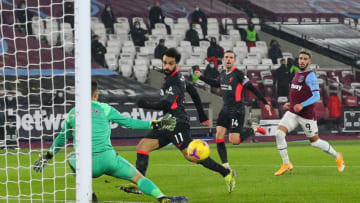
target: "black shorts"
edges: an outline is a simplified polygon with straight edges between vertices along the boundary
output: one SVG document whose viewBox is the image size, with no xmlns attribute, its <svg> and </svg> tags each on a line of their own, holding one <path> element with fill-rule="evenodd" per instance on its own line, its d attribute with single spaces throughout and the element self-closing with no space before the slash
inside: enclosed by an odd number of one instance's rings
<svg viewBox="0 0 360 203">
<path fill-rule="evenodd" d="M 234 108 L 236 107 L 230 108 L 225 108 L 223 107 L 220 112 L 217 121 L 217 126 L 221 126 L 227 129 L 230 133 L 234 132 L 235 133 L 240 133 L 243 127 L 245 114 L 245 109 L 244 107 Z"/>
<path fill-rule="evenodd" d="M 183 123 L 177 123 L 176 127 L 175 127 L 174 131 L 162 130 L 153 130 L 149 132 L 145 138 L 153 139 L 157 139 L 159 142 L 159 149 L 169 144 L 169 143 L 173 143 L 178 149 L 182 150 L 187 148 L 189 144 L 192 140 L 192 138 L 190 134 L 190 128 L 189 124 Z"/>
</svg>

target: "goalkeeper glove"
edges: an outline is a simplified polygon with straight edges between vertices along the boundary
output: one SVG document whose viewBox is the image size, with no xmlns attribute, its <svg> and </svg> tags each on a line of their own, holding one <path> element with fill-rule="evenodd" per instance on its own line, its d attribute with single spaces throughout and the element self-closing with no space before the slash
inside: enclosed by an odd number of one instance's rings
<svg viewBox="0 0 360 203">
<path fill-rule="evenodd" d="M 47 154 L 39 154 L 39 159 L 34 162 L 34 166 L 33 169 L 37 172 L 42 172 L 43 168 L 47 165 L 48 161 L 52 159 L 53 155 L 49 152 L 45 153 Z"/>
<path fill-rule="evenodd" d="M 166 130 L 173 131 L 175 129 L 176 125 L 176 119 L 174 116 L 173 118 L 171 114 L 165 114 L 165 115 L 162 119 L 158 120 L 153 120 L 151 126 L 152 129 L 162 130 Z"/>
</svg>

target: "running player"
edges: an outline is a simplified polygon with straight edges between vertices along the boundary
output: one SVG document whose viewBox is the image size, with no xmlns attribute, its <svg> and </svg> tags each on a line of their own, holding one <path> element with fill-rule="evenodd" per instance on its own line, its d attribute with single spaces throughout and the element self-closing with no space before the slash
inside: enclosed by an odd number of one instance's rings
<svg viewBox="0 0 360 203">
<path fill-rule="evenodd" d="M 190 127 L 188 118 L 184 106 L 185 93 L 186 89 L 185 79 L 178 71 L 178 67 L 181 56 L 176 49 L 172 48 L 166 51 L 163 55 L 162 62 L 163 73 L 166 75 L 164 83 L 160 91 L 160 98 L 141 98 L 138 102 L 138 107 L 162 110 L 166 113 L 170 113 L 177 119 L 177 123 L 174 132 L 163 130 L 153 130 L 144 138 L 139 143 L 137 149 L 137 154 L 136 167 L 144 176 L 148 167 L 149 157 L 149 153 L 172 143 L 181 151 L 186 160 L 191 161 L 187 154 L 187 148 L 192 139 L 190 133 Z M 228 192 L 232 192 L 235 186 L 235 174 L 231 169 L 227 169 L 210 158 L 198 163 L 211 170 L 218 172 L 224 177 L 227 186 Z M 127 192 L 131 192 L 127 186 L 119 188 Z"/>
<path fill-rule="evenodd" d="M 97 84 L 94 80 L 92 83 L 92 166 L 92 177 L 95 178 L 99 177 L 104 174 L 118 178 L 128 180 L 138 185 L 141 191 L 148 195 L 155 197 L 162 203 L 179 202 L 187 202 L 186 198 L 182 196 L 174 197 L 171 198 L 164 195 L 156 185 L 150 180 L 145 177 L 132 165 L 122 157 L 116 153 L 111 143 L 110 136 L 111 133 L 110 122 L 114 122 L 122 126 L 133 129 L 140 129 L 147 130 L 151 129 L 164 130 L 174 130 L 176 123 L 176 119 L 167 114 L 161 121 L 146 121 L 138 120 L 123 116 L 114 108 L 107 104 L 98 102 L 98 95 Z M 72 136 L 75 149 L 75 108 L 73 108 L 67 116 L 61 131 L 48 151 L 44 155 L 40 155 L 40 159 L 34 162 L 34 170 L 37 172 L 41 172 L 46 165 L 52 158 L 66 143 Z M 70 167 L 75 174 L 76 160 L 75 153 L 70 153 L 67 159 Z M 93 200 L 97 201 L 96 193 L 93 193 Z"/>
<path fill-rule="evenodd" d="M 257 89 L 252 84 L 242 71 L 238 70 L 234 65 L 236 57 L 233 51 L 227 50 L 224 55 L 223 63 L 226 69 L 222 71 L 216 80 L 207 78 L 201 75 L 200 71 L 196 71 L 195 73 L 198 77 L 209 85 L 221 88 L 224 103 L 218 117 L 216 129 L 216 140 L 218 153 L 225 168 L 230 168 L 227 157 L 227 153 L 225 143 L 225 135 L 227 130 L 229 130 L 229 140 L 232 144 L 237 145 L 251 136 L 256 132 L 264 134 L 267 132 L 263 129 L 253 122 L 252 128 L 243 128 L 245 114 L 244 99 L 244 90 L 245 88 L 253 92 L 265 105 L 266 110 L 268 110 L 271 116 L 271 111 L 270 107 L 265 99 Z"/>
<path fill-rule="evenodd" d="M 293 166 L 289 159 L 285 137 L 288 132 L 290 132 L 300 125 L 312 146 L 320 149 L 334 157 L 336 161 L 339 173 L 343 171 L 345 167 L 342 154 L 335 151 L 331 145 L 326 141 L 319 138 L 316 117 L 313 104 L 319 101 L 320 97 L 318 81 L 316 75 L 309 67 L 311 63 L 311 52 L 302 48 L 299 54 L 299 58 L 298 59 L 300 71 L 297 72 L 292 81 L 289 99 L 290 102 L 285 104 L 284 108 L 289 110 L 284 115 L 279 124 L 278 130 L 276 132 L 276 141 L 278 150 L 283 161 L 281 167 L 274 175 L 278 176 L 283 174 L 288 171 L 292 170 Z"/>
</svg>

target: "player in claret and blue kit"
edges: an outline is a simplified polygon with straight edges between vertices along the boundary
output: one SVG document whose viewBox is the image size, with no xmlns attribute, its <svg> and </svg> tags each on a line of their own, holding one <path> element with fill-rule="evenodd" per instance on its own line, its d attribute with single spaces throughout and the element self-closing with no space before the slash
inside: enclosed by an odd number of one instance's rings
<svg viewBox="0 0 360 203">
<path fill-rule="evenodd" d="M 300 125 L 312 146 L 320 149 L 334 157 L 336 160 L 338 171 L 342 172 L 345 166 L 342 153 L 336 152 L 332 146 L 326 141 L 319 138 L 316 117 L 313 104 L 320 99 L 319 87 L 317 78 L 314 72 L 310 69 L 311 59 L 311 52 L 304 49 L 300 51 L 298 60 L 300 71 L 297 72 L 292 81 L 289 99 L 290 102 L 285 104 L 284 108 L 288 110 L 280 121 L 278 129 L 276 132 L 276 140 L 278 149 L 283 162 L 280 169 L 274 174 L 277 176 L 281 175 L 288 171 L 292 170 L 293 166 L 289 159 L 285 137 L 288 132 L 290 132 Z"/>
<path fill-rule="evenodd" d="M 145 177 L 132 165 L 125 159 L 116 153 L 111 143 L 110 137 L 111 131 L 110 122 L 115 122 L 121 126 L 133 129 L 139 129 L 148 130 L 152 129 L 173 131 L 176 125 L 176 118 L 172 118 L 170 114 L 165 115 L 163 119 L 159 121 L 148 121 L 138 120 L 123 116 L 116 109 L 105 103 L 98 102 L 98 94 L 97 83 L 93 81 L 92 84 L 92 101 L 91 105 L 92 111 L 92 177 L 95 178 L 99 177 L 105 174 L 117 178 L 128 180 L 138 185 L 139 189 L 146 194 L 157 198 L 160 202 L 165 203 L 180 202 L 182 203 L 187 202 L 187 198 L 182 196 L 172 197 L 166 197 L 152 181 Z M 62 148 L 70 138 L 73 138 L 74 149 L 76 147 L 75 142 L 75 107 L 68 114 L 61 131 L 48 151 L 44 154 L 40 156 L 39 160 L 35 161 L 34 166 L 34 170 L 40 173 L 51 158 Z M 75 153 L 70 153 L 67 158 L 70 167 L 75 174 L 76 171 L 76 158 Z M 93 201 L 97 201 L 96 193 L 93 193 Z"/>
</svg>

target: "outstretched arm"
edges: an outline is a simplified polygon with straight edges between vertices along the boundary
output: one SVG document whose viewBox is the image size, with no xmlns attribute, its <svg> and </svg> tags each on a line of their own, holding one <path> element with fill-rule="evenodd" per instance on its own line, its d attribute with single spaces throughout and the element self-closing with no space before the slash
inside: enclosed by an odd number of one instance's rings
<svg viewBox="0 0 360 203">
<path fill-rule="evenodd" d="M 203 123 L 209 120 L 205 113 L 203 108 L 201 99 L 196 89 L 190 82 L 186 82 L 186 91 L 188 92 L 192 99 L 194 103 L 198 113 L 199 117 L 200 123 Z"/>
<path fill-rule="evenodd" d="M 220 77 L 219 77 L 216 79 L 212 79 L 202 76 L 200 71 L 196 71 L 194 72 L 198 77 L 199 79 L 210 85 L 214 87 L 220 87 Z"/>
</svg>

